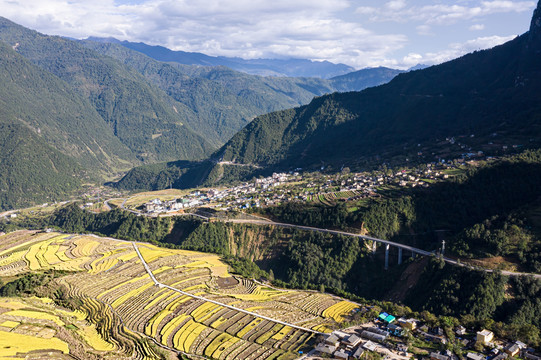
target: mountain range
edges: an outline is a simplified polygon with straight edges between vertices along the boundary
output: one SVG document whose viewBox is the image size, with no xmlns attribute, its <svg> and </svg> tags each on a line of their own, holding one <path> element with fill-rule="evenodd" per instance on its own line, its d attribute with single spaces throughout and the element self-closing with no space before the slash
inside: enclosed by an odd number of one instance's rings
<svg viewBox="0 0 541 360">
<path fill-rule="evenodd" d="M 298 168 L 312 169 L 330 165 L 336 169 L 346 166 L 362 168 L 375 164 L 401 164 L 420 159 L 425 163 L 450 156 L 448 139 L 459 138 L 482 151 L 496 153 L 504 147 L 539 147 L 541 143 L 541 60 L 541 12 L 538 8 L 535 12 L 528 32 L 504 44 L 488 50 L 478 51 L 439 65 L 398 75 L 389 83 L 357 92 L 335 93 L 315 98 L 307 105 L 259 116 L 234 136 L 210 158 L 214 168 L 208 171 L 207 185 L 222 179 L 249 178 L 260 173 Z M 144 177 L 140 168 L 137 177 L 144 180 L 145 188 L 156 183 L 153 179 L 174 172 L 175 163 L 168 163 L 157 172 L 155 167 Z M 128 188 L 137 185 L 129 173 L 119 184 Z M 175 183 L 191 182 L 186 179 Z"/>
<path fill-rule="evenodd" d="M 15 192 L 32 193 L 33 201 L 49 201 L 82 181 L 100 182 L 112 178 L 134 166 L 178 159 L 191 161 L 206 158 L 255 117 L 265 113 L 308 103 L 313 97 L 339 90 L 352 90 L 375 85 L 388 81 L 402 71 L 387 69 L 366 69 L 343 76 L 338 79 L 270 77 L 264 77 L 238 72 L 222 66 L 186 65 L 162 62 L 119 44 L 76 40 L 42 34 L 16 24 L 4 18 L 0 18 L 0 76 L 2 89 L 0 123 L 9 125 L 13 140 L 22 139 L 33 147 L 64 155 L 44 158 L 42 153 L 29 156 L 15 178 L 9 177 L 16 173 L 0 172 L 3 196 L 0 208 L 8 208 L 30 202 L 15 196 Z M 5 141 L 0 146 L 2 155 L 1 170 L 8 168 L 16 141 Z M 59 180 L 60 167 L 63 175 L 69 182 Z M 64 167 L 54 161 L 63 158 Z M 59 190 L 53 192 L 43 190 L 53 187 Z M 39 169 L 39 176 L 33 171 Z"/>
<path fill-rule="evenodd" d="M 91 37 L 87 39 L 95 42 L 110 43 L 116 43 L 128 48 L 142 53 L 154 59 L 165 62 L 173 62 L 186 65 L 197 65 L 211 67 L 224 66 L 237 71 L 254 75 L 267 76 L 294 77 L 317 77 L 326 79 L 346 74 L 355 71 L 355 69 L 345 64 L 336 64 L 326 61 L 313 61 L 305 59 L 251 59 L 249 60 L 236 57 L 226 57 L 222 56 L 216 57 L 196 52 L 174 51 L 161 46 L 154 46 L 143 43 L 138 43 L 126 41 L 120 41 L 114 38 L 103 38 Z"/>
</svg>

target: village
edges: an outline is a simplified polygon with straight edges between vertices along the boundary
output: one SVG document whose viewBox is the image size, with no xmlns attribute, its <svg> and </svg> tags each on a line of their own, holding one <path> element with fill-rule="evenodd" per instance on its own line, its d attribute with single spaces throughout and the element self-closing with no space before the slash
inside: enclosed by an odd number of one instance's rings
<svg viewBox="0 0 541 360">
<path fill-rule="evenodd" d="M 153 199 L 133 209 L 141 211 L 147 215 L 157 215 L 163 213 L 172 213 L 202 206 L 222 211 L 235 210 L 244 210 L 266 206 L 271 206 L 292 201 L 298 201 L 320 203 L 327 205 L 338 202 L 344 202 L 377 196 L 385 188 L 404 188 L 427 187 L 436 182 L 446 180 L 455 173 L 464 165 L 465 161 L 443 162 L 431 163 L 419 168 L 397 170 L 396 172 L 386 169 L 378 171 L 358 173 L 350 173 L 346 167 L 339 174 L 326 174 L 322 171 L 301 174 L 297 171 L 291 171 L 287 173 L 275 173 L 270 176 L 256 178 L 251 181 L 224 188 L 200 189 L 195 189 L 185 196 L 170 200 Z"/>
<path fill-rule="evenodd" d="M 305 360 L 334 359 L 354 360 L 367 358 L 368 354 L 377 354 L 377 358 L 404 360 L 410 359 L 451 360 L 465 359 L 470 360 L 500 360 L 518 358 L 530 360 L 541 360 L 541 356 L 535 353 L 534 349 L 528 347 L 525 343 L 518 341 L 508 341 L 496 339 L 494 333 L 488 330 L 474 331 L 459 325 L 454 327 L 451 334 L 440 327 L 429 327 L 419 320 L 412 318 L 398 318 L 382 311 L 377 317 L 370 322 L 335 331 L 322 337 L 313 350 L 300 358 Z M 458 354 L 450 349 L 461 348 Z M 355 309 L 360 312 L 367 309 Z"/>
</svg>

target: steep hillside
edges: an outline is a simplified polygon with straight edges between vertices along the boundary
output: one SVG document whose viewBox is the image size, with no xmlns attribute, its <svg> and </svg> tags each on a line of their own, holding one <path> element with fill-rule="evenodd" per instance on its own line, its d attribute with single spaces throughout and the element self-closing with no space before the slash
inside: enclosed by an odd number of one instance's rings
<svg viewBox="0 0 541 360">
<path fill-rule="evenodd" d="M 81 184 L 81 180 L 84 176 L 84 171 L 73 158 L 68 157 L 52 147 L 47 145 L 40 136 L 22 124 L 7 124 L 0 120 L 0 175 L 0 210 L 6 210 L 31 204 L 37 202 L 49 202 L 64 199 L 68 193 L 76 189 Z"/>
<path fill-rule="evenodd" d="M 313 78 L 263 77 L 241 73 L 222 66 L 195 66 L 169 62 L 160 62 L 116 42 L 97 42 L 88 40 L 81 42 L 85 46 L 120 61 L 136 70 L 178 102 L 184 105 L 184 119 L 189 126 L 206 135 L 205 138 L 217 146 L 221 146 L 256 116 L 270 112 L 306 104 L 315 96 L 338 91 L 360 90 L 387 82 L 401 71 L 383 68 L 366 69 L 328 80 Z M 161 60 L 167 60 L 169 57 L 156 57 Z"/>
<path fill-rule="evenodd" d="M 0 122 L 8 124 L 15 124 L 22 125 L 32 130 L 40 141 L 48 144 L 79 161 L 83 166 L 104 172 L 110 172 L 115 169 L 129 166 L 128 161 L 135 163 L 135 159 L 127 148 L 111 134 L 110 128 L 97 113 L 88 100 L 73 92 L 69 85 L 55 76 L 32 64 L 14 51 L 8 46 L 0 41 Z"/>
<path fill-rule="evenodd" d="M 415 154 L 416 144 L 433 144 L 431 151 L 437 151 L 437 141 L 448 137 L 473 134 L 479 144 L 487 144 L 495 138 L 502 143 L 521 144 L 539 144 L 541 133 L 540 121 L 541 115 L 541 63 L 538 58 L 541 47 L 537 15 L 532 23 L 531 31 L 503 45 L 490 50 L 476 52 L 438 66 L 399 75 L 388 84 L 355 93 L 333 94 L 315 99 L 307 106 L 261 116 L 248 125 L 215 154 L 217 158 L 242 163 L 253 163 L 268 167 L 306 167 L 327 164 L 362 164 L 371 158 L 386 162 L 398 155 L 404 161 L 408 155 L 405 149 Z"/>
<path fill-rule="evenodd" d="M 103 56 L 71 40 L 44 35 L 15 24 L 3 18 L 0 21 L 0 40 L 6 43 L 34 64 L 51 73 L 70 84 L 73 91 L 88 99 L 98 113 L 109 126 L 109 131 L 131 150 L 130 158 L 136 157 L 141 160 L 151 162 L 182 158 L 187 160 L 200 158 L 212 151 L 212 146 L 201 136 L 197 134 L 184 123 L 182 117 L 175 108 L 175 102 L 159 89 L 150 85 L 140 74 L 108 57 Z M 105 150 L 111 157 L 116 152 Z"/>
</svg>

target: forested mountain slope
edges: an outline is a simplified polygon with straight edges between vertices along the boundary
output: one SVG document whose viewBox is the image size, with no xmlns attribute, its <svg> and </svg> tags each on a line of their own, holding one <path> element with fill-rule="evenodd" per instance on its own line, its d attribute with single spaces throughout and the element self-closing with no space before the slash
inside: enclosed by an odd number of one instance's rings
<svg viewBox="0 0 541 360">
<path fill-rule="evenodd" d="M 146 79 L 166 92 L 172 98 L 185 106 L 185 121 L 194 129 L 206 135 L 205 138 L 218 147 L 222 145 L 256 116 L 270 112 L 293 107 L 309 103 L 313 97 L 337 91 L 361 90 L 371 86 L 379 85 L 389 81 L 401 71 L 386 68 L 366 69 L 328 80 L 304 77 L 263 77 L 242 73 L 223 66 L 203 66 L 185 65 L 173 62 L 161 62 L 125 46 L 125 42 L 99 42 L 86 40 L 81 42 L 87 47 L 114 58 L 136 70 L 146 77 Z"/>
<path fill-rule="evenodd" d="M 7 45 L 0 41 L 0 119 L 1 123 L 22 125 L 32 130 L 42 141 L 71 156 L 79 161 L 81 165 L 95 170 L 106 171 L 116 168 L 129 166 L 126 161 L 136 162 L 134 158 L 126 147 L 111 134 L 110 129 L 92 106 L 88 100 L 73 92 L 69 85 L 57 77 L 32 64 Z"/>
<path fill-rule="evenodd" d="M 177 107 L 175 102 L 159 89 L 149 84 L 139 73 L 116 61 L 84 47 L 75 41 L 57 37 L 44 35 L 15 24 L 4 18 L 0 18 L 0 40 L 9 45 L 17 52 L 33 63 L 68 83 L 73 91 L 86 98 L 108 126 L 110 133 L 120 140 L 131 151 L 124 158 L 128 161 L 136 157 L 141 161 L 151 162 L 182 158 L 187 159 L 202 158 L 212 150 L 212 146 L 200 135 L 183 123 L 182 106 Z M 104 147 L 104 151 L 111 156 L 115 156 L 116 150 Z"/>
<path fill-rule="evenodd" d="M 306 106 L 265 115 L 256 119 L 234 137 L 215 155 L 222 160 L 271 167 L 306 167 L 330 163 L 339 165 L 361 163 L 373 157 L 385 161 L 420 143 L 425 143 L 448 137 L 473 134 L 481 141 L 490 142 L 489 138 L 494 136 L 519 144 L 528 144 L 539 140 L 541 133 L 541 65 L 539 52 L 541 47 L 538 9 L 529 32 L 505 44 L 489 50 L 476 52 L 446 63 L 421 70 L 399 75 L 388 84 L 358 92 L 328 95 L 315 99 Z"/>
<path fill-rule="evenodd" d="M 87 100 L 73 92 L 68 84 L 43 70 L 33 65 L 6 45 L 0 42 L 0 209 L 7 209 L 36 202 L 46 202 L 59 199 L 78 187 L 83 179 L 97 180 L 100 174 L 110 173 L 114 169 L 130 166 L 128 161 L 136 162 L 126 147 L 116 138 L 108 133 L 108 127 Z"/>
</svg>

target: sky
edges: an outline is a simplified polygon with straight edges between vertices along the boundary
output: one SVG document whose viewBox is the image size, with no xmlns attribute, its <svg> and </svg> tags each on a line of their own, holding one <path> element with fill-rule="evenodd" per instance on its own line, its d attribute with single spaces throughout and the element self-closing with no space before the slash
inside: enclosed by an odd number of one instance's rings
<svg viewBox="0 0 541 360">
<path fill-rule="evenodd" d="M 65 36 L 81 39 L 91 36 L 105 37 L 164 46 L 170 49 L 250 59 L 259 58 L 299 58 L 347 64 L 357 69 L 380 66 L 405 69 L 418 64 L 432 65 L 452 59 L 473 51 L 492 47 L 508 41 L 528 30 L 536 1 L 510 0 L 300 0 L 41 0 L 0 0 L 0 15 L 22 25 L 46 34 Z"/>
</svg>

